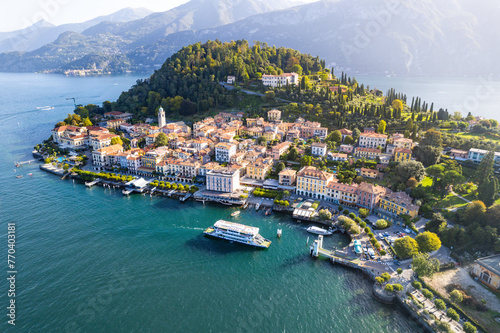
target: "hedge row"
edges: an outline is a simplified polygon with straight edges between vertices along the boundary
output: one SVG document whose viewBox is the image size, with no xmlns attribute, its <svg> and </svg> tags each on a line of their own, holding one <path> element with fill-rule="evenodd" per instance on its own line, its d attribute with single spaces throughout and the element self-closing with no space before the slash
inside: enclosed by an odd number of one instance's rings
<svg viewBox="0 0 500 333">
<path fill-rule="evenodd" d="M 392 252 L 393 255 L 397 257 L 396 251 L 395 250 L 391 244 L 386 237 L 383 237 L 383 238 L 389 247 Z"/>
<path fill-rule="evenodd" d="M 113 180 L 125 182 L 131 181 L 135 178 L 131 176 L 120 175 L 112 173 L 108 173 L 104 172 L 97 173 L 89 171 L 85 171 L 80 169 L 73 169 L 73 171 L 79 175 L 83 180 L 95 180 L 93 179 L 99 178 L 109 180 Z"/>
<path fill-rule="evenodd" d="M 454 269 L 456 266 L 454 262 L 450 262 L 445 264 L 440 265 L 439 271 L 444 271 L 452 269 Z"/>
<path fill-rule="evenodd" d="M 271 190 L 256 188 L 253 193 L 254 196 L 261 197 L 272 198 L 276 198 L 281 192 L 279 191 Z"/>
</svg>

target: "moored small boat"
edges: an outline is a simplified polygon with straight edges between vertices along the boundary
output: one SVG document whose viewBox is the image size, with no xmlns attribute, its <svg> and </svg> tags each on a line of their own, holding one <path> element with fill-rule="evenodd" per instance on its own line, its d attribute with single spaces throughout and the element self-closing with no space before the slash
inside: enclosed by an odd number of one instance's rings
<svg viewBox="0 0 500 333">
<path fill-rule="evenodd" d="M 333 233 L 333 231 L 331 229 L 327 230 L 314 226 L 310 226 L 312 227 L 307 228 L 307 231 L 314 234 L 323 235 L 332 235 Z"/>
<path fill-rule="evenodd" d="M 241 212 L 240 211 L 236 211 L 232 213 L 231 216 L 234 217 L 239 216 Z"/>
<path fill-rule="evenodd" d="M 282 229 L 277 229 L 277 237 L 280 238 L 281 238 L 282 234 Z"/>
</svg>

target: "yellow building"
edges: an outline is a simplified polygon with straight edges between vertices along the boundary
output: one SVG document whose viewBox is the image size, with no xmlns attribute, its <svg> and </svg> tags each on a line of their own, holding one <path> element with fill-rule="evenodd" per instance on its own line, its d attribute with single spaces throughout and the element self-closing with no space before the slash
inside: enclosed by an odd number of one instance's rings
<svg viewBox="0 0 500 333">
<path fill-rule="evenodd" d="M 498 255 L 494 255 L 477 259 L 474 263 L 473 270 L 473 274 L 478 277 L 479 280 L 494 289 L 500 289 L 500 255 L 496 254 Z"/>
<path fill-rule="evenodd" d="M 276 139 L 276 130 L 267 130 L 262 133 L 262 136 L 266 138 L 267 141 L 271 141 L 275 139 Z"/>
<path fill-rule="evenodd" d="M 249 127 L 256 126 L 260 126 L 264 123 L 264 119 L 261 117 L 259 118 L 247 118 L 246 121 L 246 126 Z"/>
<path fill-rule="evenodd" d="M 245 131 L 247 135 L 251 136 L 255 136 L 259 137 L 263 135 L 264 131 L 262 127 L 258 127 L 254 126 L 252 127 L 248 127 Z"/>
<path fill-rule="evenodd" d="M 248 165 L 246 171 L 247 176 L 250 178 L 254 179 L 265 180 L 265 178 L 268 173 L 271 169 L 273 164 L 272 159 L 268 158 L 264 159 L 263 158 L 259 158 L 253 162 L 249 164 Z"/>
<path fill-rule="evenodd" d="M 359 175 L 363 177 L 368 178 L 375 179 L 382 178 L 383 174 L 376 170 L 367 168 L 360 168 L 360 170 Z"/>
<path fill-rule="evenodd" d="M 149 168 L 156 170 L 156 164 L 160 162 L 162 160 L 162 156 L 157 153 L 153 151 L 147 153 L 141 157 L 141 161 L 142 167 Z"/>
<path fill-rule="evenodd" d="M 393 215 L 409 215 L 413 220 L 418 214 L 419 206 L 412 203 L 412 199 L 407 193 L 403 192 L 390 192 L 381 198 L 379 203 L 380 209 L 384 211 Z"/>
<path fill-rule="evenodd" d="M 327 195 L 327 187 L 328 183 L 334 179 L 334 174 L 319 170 L 313 166 L 306 166 L 301 169 L 297 175 L 297 186 L 296 184 L 297 194 L 321 199 L 325 199 Z"/>
<path fill-rule="evenodd" d="M 412 150 L 405 148 L 396 148 L 394 151 L 394 161 L 399 163 L 400 162 L 411 160 L 412 152 Z"/>
</svg>

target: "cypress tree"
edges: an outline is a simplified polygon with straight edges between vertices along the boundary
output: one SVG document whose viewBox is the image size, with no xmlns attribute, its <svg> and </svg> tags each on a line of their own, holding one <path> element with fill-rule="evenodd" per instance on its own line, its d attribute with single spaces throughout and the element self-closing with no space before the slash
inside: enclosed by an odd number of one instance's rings
<svg viewBox="0 0 500 333">
<path fill-rule="evenodd" d="M 494 202 L 498 191 L 498 180 L 493 176 L 491 176 L 486 179 L 482 181 L 478 187 L 478 199 L 482 201 L 487 207 L 491 206 Z"/>
<path fill-rule="evenodd" d="M 493 151 L 489 151 L 483 158 L 480 163 L 474 175 L 474 180 L 478 185 L 478 187 L 482 185 L 483 182 L 488 181 L 488 179 L 494 175 L 493 173 L 494 159 L 494 153 Z"/>
<path fill-rule="evenodd" d="M 474 180 L 478 185 L 478 199 L 484 202 L 486 206 L 490 206 L 494 203 L 498 190 L 498 181 L 494 174 L 494 151 L 489 151 L 483 158 L 474 176 Z"/>
</svg>

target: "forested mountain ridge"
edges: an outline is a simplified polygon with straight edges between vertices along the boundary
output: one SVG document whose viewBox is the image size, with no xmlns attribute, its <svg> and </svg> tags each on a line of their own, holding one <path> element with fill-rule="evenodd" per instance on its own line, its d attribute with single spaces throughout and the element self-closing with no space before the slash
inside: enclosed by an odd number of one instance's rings
<svg viewBox="0 0 500 333">
<path fill-rule="evenodd" d="M 154 13 L 143 18 L 126 22 L 111 22 L 103 21 L 82 31 L 81 29 L 64 31 L 56 40 L 30 52 L 9 52 L 0 54 L 0 71 L 11 72 L 33 72 L 40 71 L 61 73 L 66 69 L 72 69 L 76 70 L 98 68 L 105 72 L 119 73 L 131 70 L 136 71 L 152 71 L 157 68 L 175 51 L 188 43 L 176 44 L 170 53 L 166 57 L 162 54 L 158 57 L 154 55 L 140 58 L 133 58 L 134 53 L 140 54 L 144 46 L 152 44 L 173 33 L 193 29 L 200 29 L 220 26 L 240 20 L 249 16 L 292 6 L 294 2 L 283 0 L 269 2 L 262 0 L 192 0 L 187 3 L 165 12 Z"/>
<path fill-rule="evenodd" d="M 294 3 L 286 0 L 269 2 L 258 0 L 245 1 L 213 0 L 194 0 L 164 13 L 154 13 L 142 19 L 121 23 L 102 22 L 70 38 L 59 39 L 36 50 L 24 53 L 13 52 L 0 54 L 0 71 L 40 71 L 61 72 L 65 69 L 87 69 L 102 65 L 103 72 L 154 71 L 171 55 L 183 46 L 200 41 L 215 40 L 227 41 L 245 39 L 251 41 L 256 40 L 292 48 L 300 51 L 319 55 L 328 63 L 351 73 L 378 73 L 400 75 L 457 76 L 473 76 L 500 73 L 500 66 L 496 60 L 500 54 L 500 35 L 493 33 L 500 28 L 500 22 L 494 18 L 500 16 L 500 6 L 497 1 L 488 0 L 472 5 L 469 0 L 418 1 L 402 0 L 324 0 L 293 7 Z M 47 62 L 41 58 L 51 58 Z"/>
<path fill-rule="evenodd" d="M 461 76 L 483 73 L 500 73 L 500 68 L 495 60 L 500 53 L 499 46 L 500 38 L 484 27 L 484 18 L 500 12 L 498 5 L 474 10 L 465 6 L 466 0 L 431 1 L 385 0 L 378 1 L 364 0 L 324 0 L 271 13 L 255 15 L 228 25 L 195 31 L 187 31 L 169 35 L 153 44 L 144 46 L 139 55 L 133 52 L 128 55 L 138 63 L 152 57 L 164 57 L 183 45 L 201 40 L 218 39 L 225 42 L 235 39 L 257 40 L 283 46 L 318 55 L 328 63 L 352 73 L 382 73 L 400 75 Z M 486 21 L 497 27 L 498 22 Z"/>
<path fill-rule="evenodd" d="M 43 20 L 37 22 L 27 28 L 9 32 L 0 32 L 0 52 L 28 52 L 33 51 L 47 44 L 55 41 L 63 33 L 71 31 L 72 32 L 81 33 L 85 30 L 102 22 L 107 22 L 114 24 L 121 22 L 126 22 L 140 19 L 149 15 L 153 12 L 144 8 L 125 8 L 108 15 L 100 16 L 84 22 L 63 24 L 57 26 Z"/>
<path fill-rule="evenodd" d="M 399 132 L 415 140 L 422 131 L 436 127 L 448 129 L 463 130 L 469 126 L 465 120 L 475 119 L 472 115 L 465 116 L 443 109 L 435 110 L 433 104 L 425 101 L 418 97 L 408 100 L 405 94 L 396 92 L 393 88 L 386 92 L 373 89 L 333 68 L 326 68 L 324 60 L 289 48 L 269 46 L 265 43 L 257 42 L 252 46 L 245 40 L 228 42 L 212 41 L 186 46 L 167 59 L 163 65 L 148 79 L 140 80 L 127 91 L 122 93 L 116 102 L 105 102 L 102 107 L 92 105 L 79 110 L 83 118 L 115 110 L 134 113 L 133 123 L 156 117 L 158 108 L 162 106 L 168 118 L 189 121 L 201 119 L 209 114 L 227 109 L 244 110 L 250 118 L 264 116 L 266 109 L 276 107 L 283 111 L 283 119 L 293 120 L 300 116 L 318 122 L 331 129 L 345 127 L 350 128 L 379 127 L 382 121 L 388 132 Z M 260 79 L 263 74 L 274 74 L 292 71 L 300 73 L 300 85 L 273 88 L 262 86 Z M 474 147 L 484 149 L 497 149 L 497 142 L 478 139 L 467 139 L 445 135 L 446 141 L 452 147 L 463 149 Z M 227 79 L 228 74 L 236 76 L 238 84 L 229 90 L 218 83 Z M 241 88 L 260 92 L 264 97 L 240 92 Z M 486 132 L 484 128 L 476 128 L 480 133 Z"/>
</svg>

